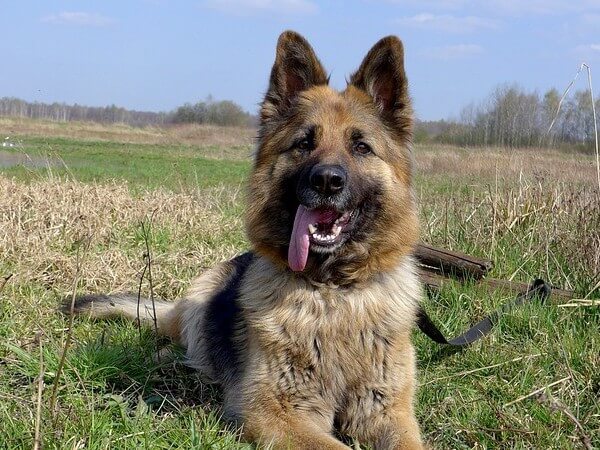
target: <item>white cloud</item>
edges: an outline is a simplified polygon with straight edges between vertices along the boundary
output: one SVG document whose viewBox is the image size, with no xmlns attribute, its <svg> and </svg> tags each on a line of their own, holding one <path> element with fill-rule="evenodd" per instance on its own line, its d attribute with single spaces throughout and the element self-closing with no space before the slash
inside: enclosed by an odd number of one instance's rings
<svg viewBox="0 0 600 450">
<path fill-rule="evenodd" d="M 600 43 L 596 43 L 592 44 L 580 45 L 575 48 L 575 52 L 581 55 L 591 55 L 596 53 L 600 53 Z"/>
<path fill-rule="evenodd" d="M 110 25 L 114 23 L 114 19 L 96 13 L 78 12 L 61 12 L 59 13 L 46 16 L 41 19 L 42 22 L 56 24 L 70 24 L 84 26 L 102 27 Z"/>
<path fill-rule="evenodd" d="M 311 14 L 317 12 L 318 8 L 315 2 L 307 0 L 206 0 L 203 4 L 207 7 L 213 9 L 229 14 L 240 15 L 263 13 L 294 14 Z"/>
<path fill-rule="evenodd" d="M 578 62 L 595 63 L 600 61 L 600 43 L 592 43 L 590 44 L 580 45 L 576 47 L 572 50 L 572 54 L 577 58 Z"/>
<path fill-rule="evenodd" d="M 450 45 L 439 47 L 432 47 L 421 52 L 423 56 L 433 59 L 444 60 L 444 61 L 467 58 L 479 55 L 483 53 L 483 49 L 481 46 L 474 44 L 459 44 L 457 45 Z"/>
<path fill-rule="evenodd" d="M 494 29 L 498 27 L 498 23 L 492 20 L 480 17 L 472 16 L 458 17 L 451 15 L 438 15 L 427 13 L 422 13 L 414 16 L 401 18 L 396 20 L 398 24 L 415 28 L 453 33 L 466 33 L 474 31 L 478 29 Z"/>
</svg>

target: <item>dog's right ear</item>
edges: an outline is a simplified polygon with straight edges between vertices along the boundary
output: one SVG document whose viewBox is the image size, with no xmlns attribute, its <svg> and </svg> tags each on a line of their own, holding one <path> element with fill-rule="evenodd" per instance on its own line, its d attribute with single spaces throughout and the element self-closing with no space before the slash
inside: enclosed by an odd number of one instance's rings
<svg viewBox="0 0 600 450">
<path fill-rule="evenodd" d="M 299 34 L 293 31 L 284 31 L 278 39 L 275 61 L 270 76 L 269 87 L 261 108 L 261 124 L 285 110 L 292 103 L 299 93 L 313 86 L 328 84 L 328 78 L 323 67 L 309 43 Z"/>
</svg>

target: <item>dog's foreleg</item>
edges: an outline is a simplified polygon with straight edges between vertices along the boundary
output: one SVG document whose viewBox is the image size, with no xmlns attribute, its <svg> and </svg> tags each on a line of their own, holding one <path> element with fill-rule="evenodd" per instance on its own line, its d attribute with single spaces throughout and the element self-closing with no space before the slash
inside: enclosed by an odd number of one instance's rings
<svg viewBox="0 0 600 450">
<path fill-rule="evenodd" d="M 393 407 L 388 409 L 385 414 L 378 415 L 372 418 L 364 426 L 368 428 L 366 441 L 372 444 L 374 450 L 423 450 L 424 448 L 418 423 L 414 414 L 412 405 L 404 401 L 400 401 Z"/>
<path fill-rule="evenodd" d="M 261 407 L 246 416 L 243 422 L 243 433 L 245 440 L 259 442 L 263 447 L 279 450 L 346 450 L 350 448 L 332 436 L 327 421 L 323 420 L 322 416 L 305 412 L 264 409 Z"/>
</svg>

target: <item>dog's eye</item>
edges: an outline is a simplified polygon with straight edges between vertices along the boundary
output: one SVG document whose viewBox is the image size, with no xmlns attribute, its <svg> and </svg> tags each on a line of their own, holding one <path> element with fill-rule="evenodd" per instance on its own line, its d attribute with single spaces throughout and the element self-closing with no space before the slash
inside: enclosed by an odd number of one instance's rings
<svg viewBox="0 0 600 450">
<path fill-rule="evenodd" d="M 372 153 L 372 151 L 371 147 L 367 144 L 363 142 L 358 142 L 354 144 L 354 151 L 362 155 L 366 155 Z"/>
<path fill-rule="evenodd" d="M 312 150 L 312 145 L 313 145 L 311 140 L 307 138 L 306 138 L 298 142 L 298 143 L 296 147 L 301 151 L 308 151 Z"/>
</svg>

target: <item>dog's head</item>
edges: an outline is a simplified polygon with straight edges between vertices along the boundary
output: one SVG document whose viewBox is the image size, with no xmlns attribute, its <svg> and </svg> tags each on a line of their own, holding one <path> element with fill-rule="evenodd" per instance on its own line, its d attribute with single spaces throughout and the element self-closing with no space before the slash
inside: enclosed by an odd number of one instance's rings
<svg viewBox="0 0 600 450">
<path fill-rule="evenodd" d="M 398 38 L 391 36 L 380 40 L 369 52 L 343 92 L 338 92 L 329 87 L 327 74 L 308 42 L 298 33 L 287 31 L 280 36 L 268 89 L 261 110 L 258 148 L 250 180 L 246 223 L 249 237 L 257 252 L 312 279 L 343 284 L 367 278 L 376 272 L 389 270 L 396 265 L 401 257 L 409 253 L 417 240 L 418 229 L 415 204 L 411 187 L 411 157 L 412 113 L 404 68 L 403 46 Z"/>
</svg>

